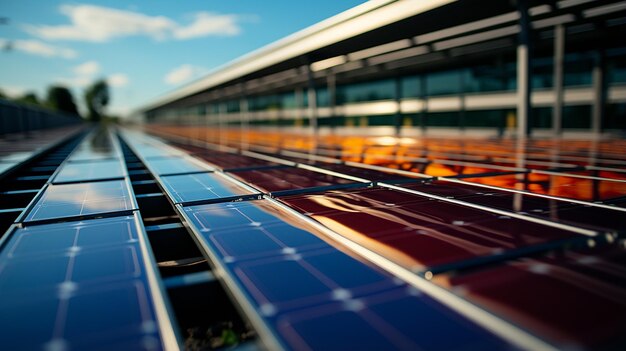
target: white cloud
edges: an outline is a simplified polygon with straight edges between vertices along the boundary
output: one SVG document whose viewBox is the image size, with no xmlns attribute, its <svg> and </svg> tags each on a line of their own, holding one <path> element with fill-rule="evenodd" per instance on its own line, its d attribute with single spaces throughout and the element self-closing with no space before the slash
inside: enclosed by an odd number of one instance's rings
<svg viewBox="0 0 626 351">
<path fill-rule="evenodd" d="M 107 79 L 108 84 L 113 87 L 121 87 L 126 86 L 129 82 L 128 76 L 122 73 L 117 73 L 109 76 Z"/>
<path fill-rule="evenodd" d="M 175 68 L 165 75 L 164 80 L 167 84 L 173 85 L 177 85 L 190 80 L 198 77 L 205 73 L 206 73 L 206 69 L 188 64 L 184 64 L 176 68 Z"/>
<path fill-rule="evenodd" d="M 192 22 L 184 25 L 164 16 L 152 16 L 133 11 L 116 9 L 92 5 L 81 4 L 77 5 L 64 5 L 60 6 L 60 12 L 68 17 L 72 24 L 55 26 L 43 25 L 24 25 L 25 31 L 44 39 L 77 40 L 95 42 L 104 42 L 113 38 L 131 36 L 147 36 L 156 40 L 175 39 L 181 40 L 210 35 L 221 35 L 232 36 L 240 33 L 240 27 L 238 26 L 239 16 L 230 14 L 220 14 L 205 12 L 196 13 Z"/>
<path fill-rule="evenodd" d="M 177 39 L 187 39 L 211 35 L 224 35 L 231 36 L 238 35 L 241 31 L 240 27 L 236 24 L 238 19 L 236 15 L 223 15 L 206 12 L 200 12 L 195 15 L 195 20 L 190 25 L 177 28 L 173 31 L 173 36 Z"/>
<path fill-rule="evenodd" d="M 81 76 L 87 76 L 91 77 L 100 72 L 101 68 L 98 62 L 94 61 L 88 61 L 84 63 L 77 66 L 75 66 L 73 70 L 76 75 Z"/>
<path fill-rule="evenodd" d="M 37 40 L 11 40 L 0 38 L 0 47 L 6 50 L 15 50 L 38 56 L 49 57 L 58 57 L 67 59 L 71 59 L 77 57 L 77 52 L 71 49 L 48 44 Z"/>
</svg>

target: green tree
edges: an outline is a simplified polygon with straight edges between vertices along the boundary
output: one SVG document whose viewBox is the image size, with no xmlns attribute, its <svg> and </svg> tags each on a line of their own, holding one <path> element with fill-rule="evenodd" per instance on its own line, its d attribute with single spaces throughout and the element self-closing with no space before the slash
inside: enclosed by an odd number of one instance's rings
<svg viewBox="0 0 626 351">
<path fill-rule="evenodd" d="M 51 108 L 55 110 L 69 114 L 75 115 L 79 115 L 79 113 L 72 94 L 68 88 L 61 86 L 52 86 L 48 88 L 47 105 Z"/>
<path fill-rule="evenodd" d="M 104 80 L 99 80 L 89 87 L 87 89 L 85 92 L 85 101 L 88 111 L 88 118 L 93 121 L 100 121 L 105 114 L 105 109 L 108 104 L 110 100 L 109 88 L 107 82 Z"/>
<path fill-rule="evenodd" d="M 40 106 L 42 105 L 37 96 L 34 92 L 27 92 L 22 96 L 14 100 L 17 101 L 15 102 Z"/>
</svg>

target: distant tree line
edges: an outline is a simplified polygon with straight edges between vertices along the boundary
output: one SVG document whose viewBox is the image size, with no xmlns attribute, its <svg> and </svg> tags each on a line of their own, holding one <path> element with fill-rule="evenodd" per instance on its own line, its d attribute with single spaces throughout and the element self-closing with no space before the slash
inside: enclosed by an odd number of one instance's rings
<svg viewBox="0 0 626 351">
<path fill-rule="evenodd" d="M 27 92 L 16 98 L 10 98 L 0 90 L 0 98 L 14 101 L 18 103 L 33 105 L 49 109 L 67 114 L 86 118 L 89 120 L 97 122 L 106 117 L 106 107 L 110 101 L 110 94 L 108 85 L 105 80 L 98 80 L 84 90 L 84 100 L 87 111 L 87 116 L 82 116 L 77 107 L 72 93 L 67 87 L 59 85 L 53 85 L 48 87 L 46 96 L 44 100 L 40 100 L 38 96 L 33 92 Z"/>
</svg>

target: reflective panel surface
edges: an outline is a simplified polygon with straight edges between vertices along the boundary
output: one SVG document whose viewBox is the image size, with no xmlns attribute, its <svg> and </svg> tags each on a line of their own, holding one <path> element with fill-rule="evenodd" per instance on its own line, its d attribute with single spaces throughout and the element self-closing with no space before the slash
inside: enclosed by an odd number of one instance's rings
<svg viewBox="0 0 626 351">
<path fill-rule="evenodd" d="M 414 290 L 403 288 L 384 293 L 292 313 L 278 320 L 279 329 L 295 349 L 312 349 L 335 350 L 360 349 L 453 350 L 508 349 L 512 346 L 456 314 L 451 313 L 438 303 Z M 334 334 L 341 330 L 341 337 L 335 338 L 327 337 Z"/>
<path fill-rule="evenodd" d="M 626 294 L 626 272 L 623 267 L 626 260 L 626 252 L 622 247 L 613 248 L 555 253 L 545 258 L 519 260 L 488 267 L 465 273 L 436 276 L 434 281 L 460 294 L 465 298 L 513 321 L 557 344 L 594 349 L 609 349 L 618 348 L 626 329 L 626 299 L 617 298 Z"/>
<path fill-rule="evenodd" d="M 156 350 L 162 348 L 156 322 L 153 304 L 145 273 L 143 258 L 137 239 L 136 218 L 129 216 L 85 221 L 33 226 L 15 230 L 0 253 L 0 312 L 3 317 L 0 321 L 0 341 L 6 349 L 43 349 L 58 345 L 73 349 L 128 349 Z"/>
<path fill-rule="evenodd" d="M 207 169 L 203 168 L 196 164 L 184 158 L 175 157 L 171 158 L 153 158 L 148 160 L 147 163 L 150 168 L 154 170 L 157 174 L 162 175 L 182 173 L 188 173 L 202 171 L 207 171 Z"/>
<path fill-rule="evenodd" d="M 124 178 L 125 170 L 119 160 L 101 160 L 103 161 L 87 162 L 73 162 L 65 163 L 58 174 L 56 176 L 53 183 L 60 183 L 82 181 L 80 182 L 104 179 Z"/>
<path fill-rule="evenodd" d="M 164 176 L 162 179 L 163 183 L 174 199 L 178 203 L 183 203 L 192 201 L 207 200 L 211 200 L 242 195 L 253 194 L 246 189 L 239 186 L 216 173 L 201 173 L 199 174 Z"/>
<path fill-rule="evenodd" d="M 479 183 L 512 189 L 522 190 L 536 193 L 587 201 L 603 201 L 622 196 L 626 193 L 626 183 L 607 180 L 599 180 L 569 177 L 565 176 L 530 173 L 531 174 L 509 175 L 504 175 L 488 177 L 464 178 L 466 181 Z"/>
<path fill-rule="evenodd" d="M 246 182 L 253 184 L 258 188 L 264 191 L 269 192 L 317 187 L 333 185 L 354 183 L 354 181 L 334 176 L 311 171 L 304 169 L 293 167 L 281 168 L 244 171 L 229 173 L 233 176 Z"/>
<path fill-rule="evenodd" d="M 294 197 L 293 206 L 338 233 L 412 270 L 423 270 L 441 265 L 482 257 L 501 254 L 511 250 L 530 247 L 548 242 L 569 239 L 583 239 L 579 235 L 566 231 L 459 205 L 396 191 L 388 190 L 382 193 L 384 197 L 370 205 L 361 196 L 365 191 L 350 193 L 333 192 L 326 195 L 317 195 Z M 398 199 L 405 199 L 405 203 L 400 203 L 387 194 L 398 193 Z M 367 190 L 367 197 L 375 199 L 376 190 Z M 291 206 L 292 197 L 286 197 L 280 199 Z M 415 199 L 409 202 L 407 197 Z M 357 197 L 352 201 L 351 196 Z"/>
<path fill-rule="evenodd" d="M 129 210 L 135 209 L 128 187 L 124 181 L 105 181 L 101 182 L 70 184 L 50 185 L 28 214 L 25 221 L 32 221 L 66 217 L 91 215 L 96 214 Z"/>
</svg>

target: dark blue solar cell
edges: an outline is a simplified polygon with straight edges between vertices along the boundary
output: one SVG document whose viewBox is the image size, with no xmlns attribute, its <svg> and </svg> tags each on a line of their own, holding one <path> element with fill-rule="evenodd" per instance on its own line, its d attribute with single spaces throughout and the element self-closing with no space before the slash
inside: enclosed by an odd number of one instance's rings
<svg viewBox="0 0 626 351">
<path fill-rule="evenodd" d="M 377 328 L 373 327 L 354 311 L 338 310 L 325 313 L 311 313 L 308 318 L 303 318 L 295 321 L 285 322 L 280 325 L 281 334 L 283 334 L 294 349 L 325 350 L 384 350 L 399 349 L 398 345 L 393 343 Z"/>
<path fill-rule="evenodd" d="M 53 183 L 60 183 L 81 181 L 81 182 L 105 179 L 123 178 L 126 173 L 119 160 L 104 160 L 100 161 L 75 163 L 66 163 L 55 177 Z"/>
<path fill-rule="evenodd" d="M 243 228 L 224 231 L 219 231 L 213 234 L 209 235 L 209 239 L 217 246 L 224 256 L 228 256 L 239 259 L 251 255 L 271 255 L 292 254 L 304 249 L 319 248 L 327 246 L 323 241 L 308 232 L 298 229 L 286 224 L 278 223 L 274 225 Z"/>
<path fill-rule="evenodd" d="M 141 284 L 131 284 L 118 287 L 113 287 L 109 289 L 104 288 L 88 294 L 75 296 L 70 298 L 67 311 L 67 321 L 65 325 L 65 339 L 86 339 L 98 337 L 107 338 L 124 335 L 141 333 L 143 321 L 149 322 L 153 317 L 142 312 L 142 305 L 149 303 L 146 299 L 146 292 Z"/>
<path fill-rule="evenodd" d="M 322 253 L 307 255 L 305 261 L 326 276 L 334 281 L 338 285 L 345 289 L 368 290 L 378 288 L 391 287 L 394 285 L 392 279 L 388 276 L 355 259 L 340 251 L 334 250 Z"/>
<path fill-rule="evenodd" d="M 279 223 L 266 226 L 265 229 L 275 238 L 287 246 L 300 249 L 307 247 L 318 246 L 322 245 L 327 246 L 324 241 L 307 231 L 288 224 Z"/>
<path fill-rule="evenodd" d="M 25 221 L 45 220 L 46 219 L 90 215 L 111 212 L 130 210 L 134 209 L 134 205 L 128 188 L 125 182 L 121 181 L 111 181 L 88 183 L 51 185 L 47 188 L 43 195 L 28 214 Z"/>
<path fill-rule="evenodd" d="M 27 260 L 19 259 L 13 259 L 0 263 L 0 296 L 9 293 L 30 291 L 33 293 L 42 288 L 53 287 L 61 283 L 65 280 L 68 266 L 70 258 L 65 256 L 54 256 Z"/>
<path fill-rule="evenodd" d="M 79 247 L 95 247 L 105 245 L 116 245 L 134 242 L 137 240 L 135 230 L 131 227 L 134 223 L 127 220 L 133 217 L 122 217 L 123 220 L 117 220 L 111 219 L 99 221 L 98 222 L 91 220 L 92 221 L 79 222 L 77 226 L 78 236 L 76 243 Z M 64 225 L 66 228 L 67 224 Z"/>
<path fill-rule="evenodd" d="M 225 203 L 213 204 L 185 207 L 184 210 L 199 230 L 204 231 L 212 231 L 237 227 L 255 227 L 281 221 L 276 216 L 270 213 L 268 209 L 255 205 L 255 202 L 229 202 Z"/>
<path fill-rule="evenodd" d="M 414 296 L 407 294 L 397 295 L 393 292 L 388 300 L 384 302 L 369 304 L 367 308 L 383 319 L 393 323 L 393 327 L 417 344 L 419 349 L 430 350 L 495 350 L 510 349 L 509 345 L 499 338 L 429 298 L 425 296 Z"/>
<path fill-rule="evenodd" d="M 280 253 L 285 247 L 271 237 L 267 235 L 266 231 L 261 226 L 256 228 L 247 228 L 243 230 L 238 230 L 222 232 L 218 232 L 209 236 L 209 240 L 211 240 L 222 253 L 225 256 L 238 258 L 242 256 L 255 255 L 266 253 Z"/>
<path fill-rule="evenodd" d="M 181 173 L 188 173 L 202 171 L 207 171 L 207 168 L 204 168 L 184 158 L 176 157 L 171 158 L 159 158 L 149 159 L 147 162 L 148 166 L 155 172 L 160 175 L 174 174 Z"/>
<path fill-rule="evenodd" d="M 17 257 L 42 254 L 53 252 L 63 251 L 73 246 L 76 238 L 76 231 L 61 228 L 55 229 L 49 229 L 45 234 L 47 235 L 32 235 L 37 232 L 38 227 L 28 227 L 21 230 L 21 235 L 19 235 L 15 244 L 10 250 L 9 254 L 13 257 Z"/>
<path fill-rule="evenodd" d="M 163 183 L 173 198 L 178 203 L 182 203 L 201 200 L 210 200 L 231 197 L 241 195 L 252 194 L 248 190 L 237 185 L 217 173 L 202 173 L 200 174 L 195 174 L 172 176 L 166 176 L 162 178 Z"/>
<path fill-rule="evenodd" d="M 260 304 L 270 303 L 273 304 L 284 304 L 297 305 L 310 303 L 320 300 L 320 295 L 329 294 L 332 290 L 329 286 L 325 284 L 304 267 L 296 260 L 286 259 L 288 260 L 275 260 L 267 262 L 252 264 L 244 264 L 238 265 L 237 272 L 249 291 L 254 292 L 258 292 L 255 297 Z"/>
<path fill-rule="evenodd" d="M 12 231 L 0 253 L 0 339 L 3 348 L 13 349 L 124 349 L 125 345 L 141 345 L 140 349 L 160 349 L 162 345 L 153 310 L 152 296 L 147 289 L 147 279 L 144 273 L 144 258 L 141 253 L 137 230 L 137 219 L 134 215 L 85 221 L 29 226 Z"/>
<path fill-rule="evenodd" d="M 139 276 L 141 273 L 137 259 L 136 249 L 132 246 L 123 247 L 123 246 L 103 250 L 80 252 L 75 258 L 71 277 L 72 281 L 79 282 L 92 281 L 96 280 L 103 281 L 119 279 L 127 279 Z"/>
<path fill-rule="evenodd" d="M 27 295 L 14 299 L 0 299 L 0 344 L 4 350 L 41 350 L 43 345 L 52 339 L 58 309 L 59 301 L 55 299 L 45 299 L 35 300 L 29 299 Z"/>
</svg>

